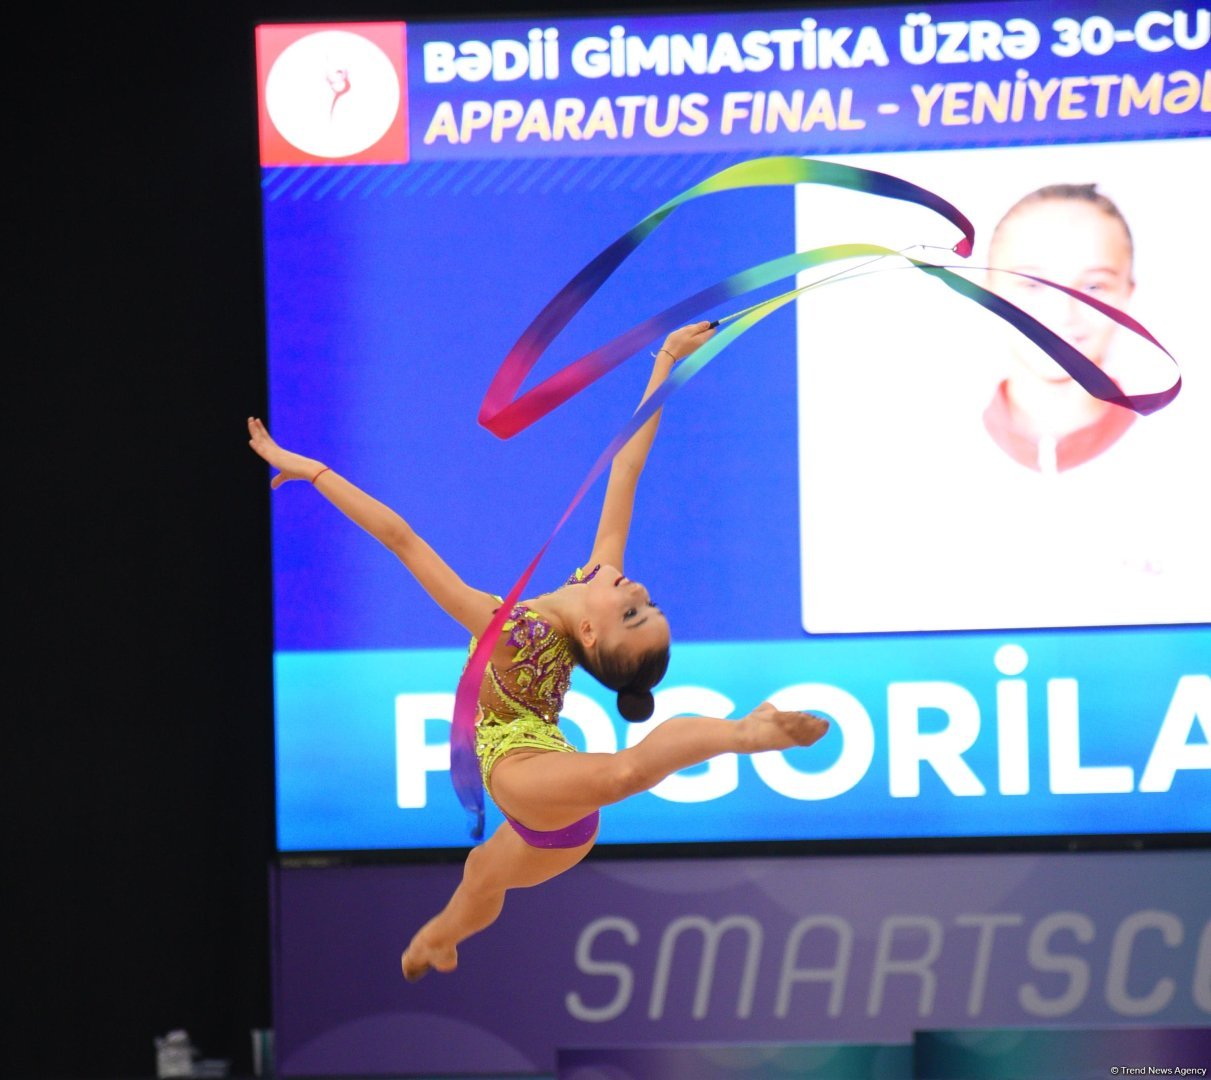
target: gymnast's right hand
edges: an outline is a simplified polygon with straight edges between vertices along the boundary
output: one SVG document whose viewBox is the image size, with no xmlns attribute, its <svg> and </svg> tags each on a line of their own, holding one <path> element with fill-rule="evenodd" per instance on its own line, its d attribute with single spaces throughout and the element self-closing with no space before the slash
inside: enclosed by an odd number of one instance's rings
<svg viewBox="0 0 1211 1080">
<path fill-rule="evenodd" d="M 716 328 L 708 321 L 703 320 L 677 329 L 666 337 L 662 350 L 666 351 L 678 361 L 686 358 L 715 334 Z"/>
<path fill-rule="evenodd" d="M 271 466 L 280 471 L 271 479 L 271 487 L 276 488 L 290 480 L 311 480 L 325 467 L 321 462 L 286 450 L 278 445 L 272 438 L 261 420 L 255 417 L 249 417 L 247 421 L 249 436 L 249 444 L 254 451 Z"/>
</svg>

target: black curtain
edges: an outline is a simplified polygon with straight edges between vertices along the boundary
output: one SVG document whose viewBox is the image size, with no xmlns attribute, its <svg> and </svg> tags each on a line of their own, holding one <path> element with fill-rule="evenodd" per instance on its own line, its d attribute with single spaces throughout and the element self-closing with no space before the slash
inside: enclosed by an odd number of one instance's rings
<svg viewBox="0 0 1211 1080">
<path fill-rule="evenodd" d="M 8 716 L 5 896 L 11 945 L 1 1071 L 10 1077 L 134 1077 L 155 1075 L 153 1037 L 183 1026 L 206 1056 L 232 1058 L 236 1072 L 249 1073 L 249 1028 L 270 1026 L 267 869 L 272 849 L 272 725 L 267 507 L 264 480 L 244 441 L 243 416 L 266 407 L 251 13 L 218 16 L 193 8 L 133 16 L 110 9 L 35 12 L 15 36 L 18 68 L 11 87 L 8 216 L 19 238 L 8 244 L 10 343 L 5 411 L 9 449 L 6 578 L 10 677 L 19 689 Z"/>
</svg>

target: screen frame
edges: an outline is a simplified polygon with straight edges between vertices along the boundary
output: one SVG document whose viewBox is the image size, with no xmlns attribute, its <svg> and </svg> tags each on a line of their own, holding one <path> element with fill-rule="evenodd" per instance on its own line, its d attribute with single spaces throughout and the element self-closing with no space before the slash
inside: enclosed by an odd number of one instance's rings
<svg viewBox="0 0 1211 1080">
<path fill-rule="evenodd" d="M 738 841 L 671 843 L 601 843 L 592 854 L 593 858 L 735 857 L 758 854 L 783 855 L 950 852 L 1061 851 L 1204 847 L 1211 844 L 1211 835 L 1203 832 L 1157 833 L 1078 834 L 1074 835 L 964 836 Z M 406 19 L 410 25 L 442 25 L 459 22 L 470 28 L 536 19 L 554 19 L 724 13 L 744 14 L 743 10 L 719 4 L 667 5 L 589 8 L 573 11 L 552 7 L 488 14 L 476 11 L 458 15 L 423 14 Z M 446 847 L 310 850 L 278 849 L 277 860 L 284 866 L 342 863 L 354 864 L 393 861 L 443 862 L 462 855 L 473 845 Z M 878 2 L 863 4 L 845 2 L 830 4 L 820 12 L 843 11 L 857 8 L 907 11 L 909 5 Z M 883 636 L 898 639 L 914 633 L 910 631 L 889 631 L 856 636 Z M 762 9 L 772 12 L 802 10 L 797 5 L 771 4 Z M 960 0 L 943 0 L 942 6 L 953 9 L 969 7 Z M 288 20 L 293 25 L 323 23 L 324 19 Z M 812 635 L 824 638 L 853 638 L 851 633 Z M 284 25 L 286 20 L 274 19 L 256 25 Z M 1202 627 L 1204 623 L 1170 625 Z"/>
</svg>

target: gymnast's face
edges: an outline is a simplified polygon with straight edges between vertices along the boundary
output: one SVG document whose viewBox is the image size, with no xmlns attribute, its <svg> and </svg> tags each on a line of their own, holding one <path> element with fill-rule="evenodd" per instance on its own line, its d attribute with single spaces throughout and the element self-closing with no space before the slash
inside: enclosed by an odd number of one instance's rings
<svg viewBox="0 0 1211 1080">
<path fill-rule="evenodd" d="M 620 650 L 625 654 L 638 656 L 667 647 L 671 638 L 666 616 L 653 601 L 646 587 L 627 578 L 615 567 L 602 565 L 593 579 L 585 585 L 586 615 L 598 647 L 613 652 Z"/>
<path fill-rule="evenodd" d="M 1050 198 L 1023 206 L 1000 224 L 990 243 L 989 262 L 995 268 L 1038 276 L 1123 310 L 1134 292 L 1131 243 L 1122 222 L 1095 205 L 1078 199 Z M 1116 324 L 1093 308 L 1060 291 L 1019 276 L 992 271 L 989 286 L 1052 330 L 1100 367 L 1104 364 Z M 1019 335 L 1015 335 L 1015 357 L 1031 375 L 1057 384 L 1070 379 L 1066 372 Z"/>
</svg>

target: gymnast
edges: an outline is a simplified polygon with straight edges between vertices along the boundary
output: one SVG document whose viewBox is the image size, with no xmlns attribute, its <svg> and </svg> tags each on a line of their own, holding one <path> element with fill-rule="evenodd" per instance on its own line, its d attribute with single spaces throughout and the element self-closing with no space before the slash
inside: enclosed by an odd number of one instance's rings
<svg viewBox="0 0 1211 1080">
<path fill-rule="evenodd" d="M 637 484 L 660 421 L 657 410 L 613 458 L 591 557 L 560 588 L 515 605 L 502 627 L 478 693 L 474 747 L 485 787 L 507 820 L 488 839 L 468 852 L 461 881 L 444 908 L 417 931 L 402 956 L 403 977 L 413 982 L 432 970 L 446 973 L 457 968 L 459 943 L 495 922 L 508 890 L 535 886 L 579 864 L 596 841 L 600 808 L 652 788 L 669 775 L 725 753 L 750 753 L 810 745 L 826 734 L 828 721 L 808 713 L 778 710 L 767 701 L 739 720 L 677 715 L 658 725 L 636 745 L 613 754 L 576 752 L 557 725 L 574 666 L 581 666 L 617 694 L 618 712 L 629 721 L 648 720 L 654 711 L 653 690 L 669 663 L 669 622 L 643 585 L 625 576 L 622 566 Z M 320 461 L 285 450 L 274 441 L 260 419 L 247 420 L 251 448 L 275 470 L 273 489 L 290 480 L 308 481 L 340 511 L 394 553 L 441 608 L 470 632 L 472 649 L 498 609 L 502 599 L 469 586 L 395 513 Z M 711 322 L 698 322 L 671 332 L 658 352 L 644 400 L 660 386 L 675 365 L 715 334 Z"/>
</svg>

